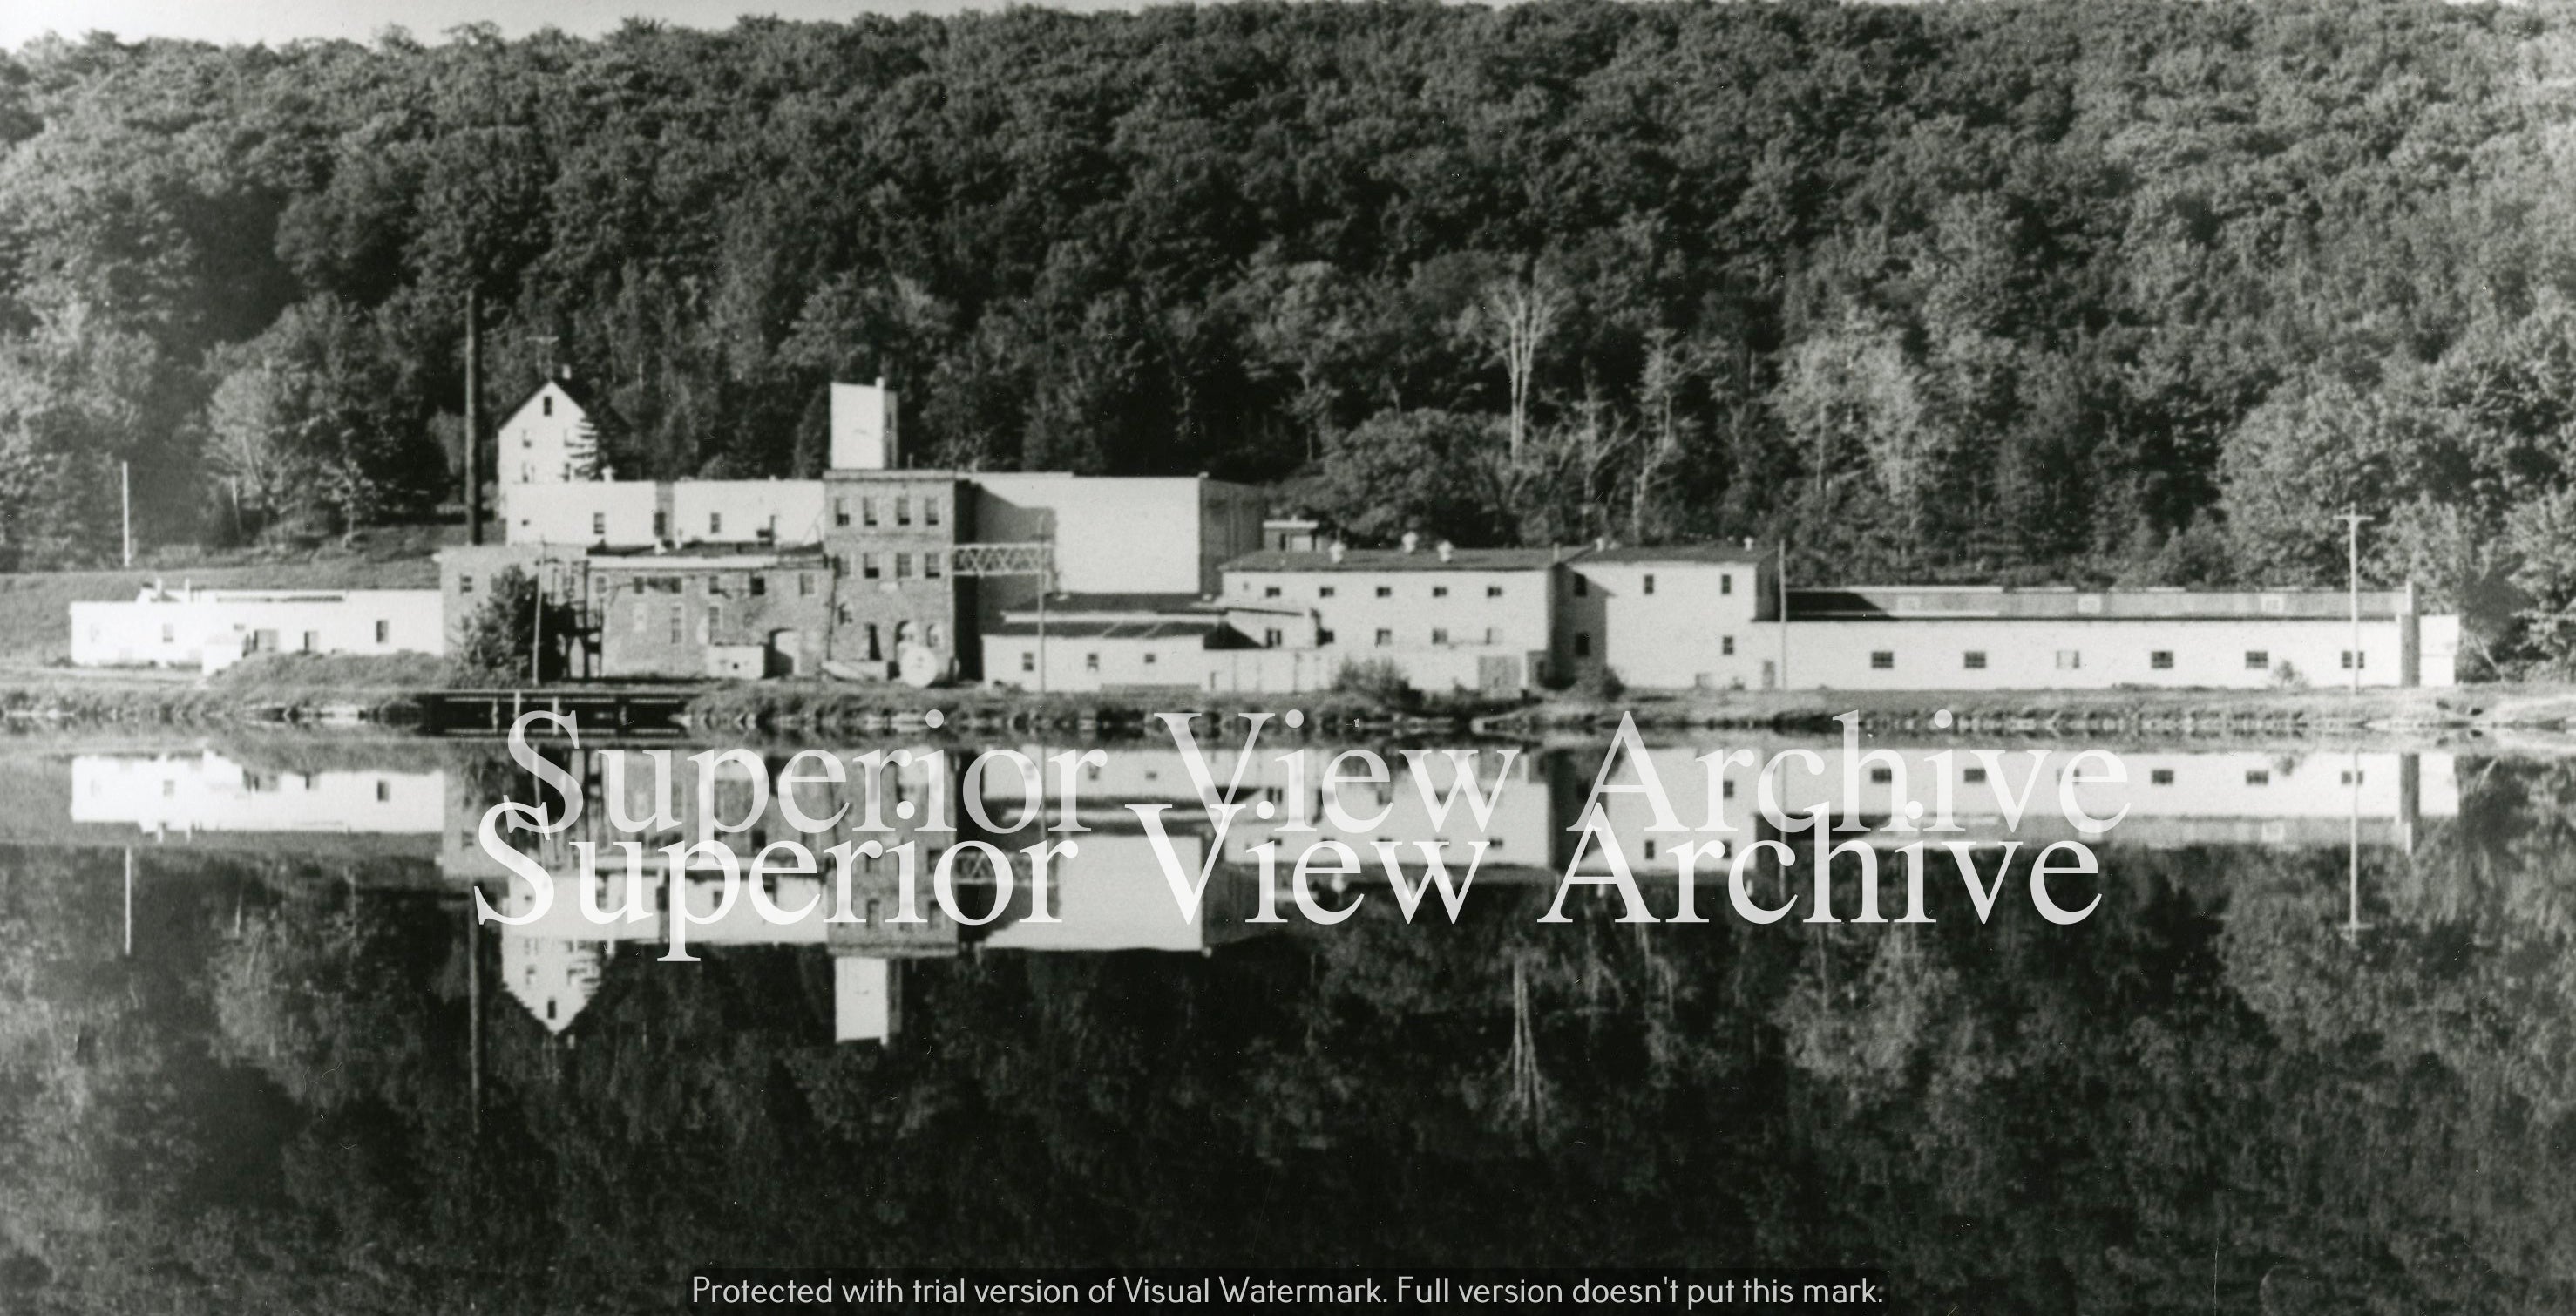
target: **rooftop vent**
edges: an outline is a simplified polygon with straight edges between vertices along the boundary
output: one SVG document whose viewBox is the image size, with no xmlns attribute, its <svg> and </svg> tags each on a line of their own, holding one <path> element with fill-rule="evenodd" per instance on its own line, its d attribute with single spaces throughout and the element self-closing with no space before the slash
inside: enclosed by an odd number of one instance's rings
<svg viewBox="0 0 2576 1316">
<path fill-rule="evenodd" d="M 1452 561 L 1454 553 L 1454 545 L 1445 539 L 1438 542 L 1436 550 L 1440 561 L 1446 563 Z"/>
<path fill-rule="evenodd" d="M 1403 553 L 1410 554 L 1416 552 L 1419 546 L 1421 537 L 1418 532 L 1409 530 L 1401 536 L 1401 545 Z"/>
</svg>

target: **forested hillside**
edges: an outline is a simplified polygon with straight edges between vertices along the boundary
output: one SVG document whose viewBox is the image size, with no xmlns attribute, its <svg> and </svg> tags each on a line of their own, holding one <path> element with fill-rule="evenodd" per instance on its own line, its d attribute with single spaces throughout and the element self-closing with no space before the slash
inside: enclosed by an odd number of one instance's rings
<svg viewBox="0 0 2576 1316">
<path fill-rule="evenodd" d="M 1293 481 L 1284 495 L 1371 539 L 1416 526 L 1466 542 L 1787 535 L 1806 578 L 1935 575 L 2024 581 L 2342 583 L 2344 506 L 2370 513 L 2369 572 L 2469 606 L 2502 660 L 2565 663 L 2576 631 L 2576 147 L 2569 18 L 2472 6 L 2051 2 L 1980 5 L 1234 5 L 1085 18 L 1047 12 L 690 32 L 637 24 L 598 41 L 474 32 L 273 49 L 90 40 L 31 44 L 0 68 L 0 534 L 28 565 L 95 561 L 114 547 L 115 460 L 132 459 L 147 542 L 213 541 L 282 519 L 356 523 L 417 513 L 449 489 L 459 441 L 464 290 L 483 295 L 494 407 L 564 362 L 614 402 L 621 475 L 787 475 L 820 464 L 825 381 L 887 376 L 904 392 L 907 441 L 922 462 Z"/>
</svg>

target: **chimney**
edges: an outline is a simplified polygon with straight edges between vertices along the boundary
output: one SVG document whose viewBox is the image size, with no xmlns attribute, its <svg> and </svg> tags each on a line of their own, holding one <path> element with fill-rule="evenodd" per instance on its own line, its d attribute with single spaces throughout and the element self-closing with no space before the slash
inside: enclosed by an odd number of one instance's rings
<svg viewBox="0 0 2576 1316">
<path fill-rule="evenodd" d="M 1440 561 L 1447 563 L 1453 560 L 1454 546 L 1450 541 L 1444 539 L 1438 542 L 1436 549 Z"/>
<path fill-rule="evenodd" d="M 1401 540 L 1402 551 L 1407 554 L 1411 554 L 1417 551 L 1421 538 L 1418 532 L 1409 530 L 1402 535 Z"/>
<path fill-rule="evenodd" d="M 1346 547 L 1341 541 L 1337 540 L 1330 544 L 1328 552 L 1331 561 L 1337 564 L 1343 562 L 1346 554 Z"/>
<path fill-rule="evenodd" d="M 569 382 L 573 377 L 573 369 L 570 363 L 566 362 L 559 365 L 559 377 L 562 381 Z"/>
<path fill-rule="evenodd" d="M 830 389 L 830 467 L 837 470 L 890 470 L 900 466 L 897 399 L 881 378 L 873 385 L 831 384 Z"/>
</svg>

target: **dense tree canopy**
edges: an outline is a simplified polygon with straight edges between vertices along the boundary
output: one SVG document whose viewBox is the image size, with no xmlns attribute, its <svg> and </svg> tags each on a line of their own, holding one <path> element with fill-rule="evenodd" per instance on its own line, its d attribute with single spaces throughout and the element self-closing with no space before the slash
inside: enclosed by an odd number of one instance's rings
<svg viewBox="0 0 2576 1316">
<path fill-rule="evenodd" d="M 95 559 L 112 541 L 112 462 L 132 458 L 151 539 L 228 533 L 233 489 L 260 515 L 361 521 L 420 509 L 444 488 L 457 441 L 464 292 L 483 295 L 496 407 L 559 362 L 597 383 L 630 427 L 614 460 L 624 474 L 790 474 L 820 463 L 825 381 L 886 375 L 905 392 L 909 443 L 924 462 L 1292 480 L 1283 497 L 1377 535 L 1409 524 L 1465 540 L 1786 535 L 1810 574 L 2291 583 L 2339 581 L 2335 511 L 2373 514 L 2372 572 L 2468 605 L 2500 656 L 2567 662 L 2575 584 L 2554 537 L 2576 476 L 2576 163 L 2564 152 L 2571 48 L 2563 16 L 2432 4 L 1623 5 L 1556 1 L 1508 7 L 1243 4 L 1079 17 L 1045 11 L 685 32 L 638 22 L 596 41 L 490 32 L 273 48 L 44 40 L 0 60 L 0 529 L 28 561 Z"/>
</svg>

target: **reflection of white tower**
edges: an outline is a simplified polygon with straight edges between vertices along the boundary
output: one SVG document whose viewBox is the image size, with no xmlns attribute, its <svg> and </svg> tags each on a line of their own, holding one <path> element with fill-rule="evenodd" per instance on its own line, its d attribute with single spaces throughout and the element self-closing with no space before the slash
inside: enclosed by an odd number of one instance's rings
<svg viewBox="0 0 2576 1316">
<path fill-rule="evenodd" d="M 865 1041 L 890 1042 L 900 1030 L 899 977 L 895 962 L 880 958 L 836 955 L 834 962 L 835 1042 Z"/>
<path fill-rule="evenodd" d="M 503 986 L 551 1033 L 561 1034 L 589 1002 L 598 989 L 606 959 L 614 950 L 613 943 L 529 934 L 519 929 L 507 929 L 499 939 Z M 524 912 L 530 898 L 523 888 L 514 888 L 504 899 L 504 914 L 514 917 Z"/>
</svg>

